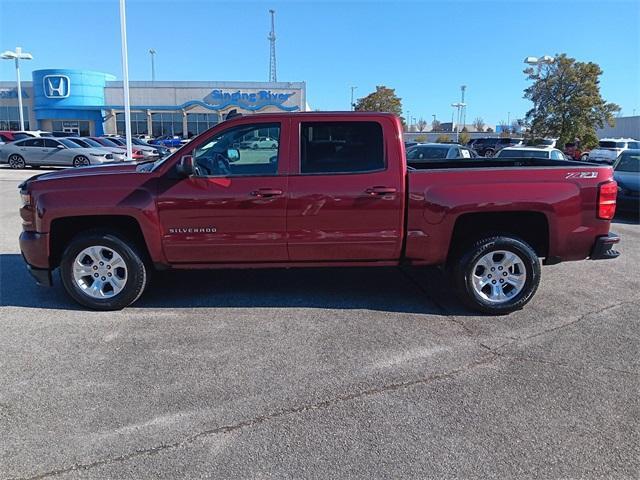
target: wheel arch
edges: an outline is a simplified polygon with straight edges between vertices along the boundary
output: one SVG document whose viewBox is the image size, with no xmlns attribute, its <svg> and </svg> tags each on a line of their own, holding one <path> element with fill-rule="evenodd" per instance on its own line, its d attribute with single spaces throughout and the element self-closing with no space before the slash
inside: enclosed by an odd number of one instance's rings
<svg viewBox="0 0 640 480">
<path fill-rule="evenodd" d="M 447 262 L 448 263 L 462 251 L 481 238 L 490 235 L 502 235 L 518 237 L 528 243 L 540 258 L 548 258 L 550 238 L 548 217 L 543 213 L 535 211 L 510 211 L 503 212 L 466 213 L 459 216 L 456 220 L 451 239 Z"/>
<path fill-rule="evenodd" d="M 90 216 L 75 216 L 56 218 L 51 221 L 49 234 L 50 244 L 50 257 L 49 262 L 52 269 L 58 266 L 65 248 L 74 237 L 81 233 L 92 230 L 101 230 L 110 232 L 120 236 L 134 243 L 145 256 L 145 261 L 150 261 L 149 250 L 141 227 L 136 218 L 126 215 L 92 215 Z"/>
</svg>

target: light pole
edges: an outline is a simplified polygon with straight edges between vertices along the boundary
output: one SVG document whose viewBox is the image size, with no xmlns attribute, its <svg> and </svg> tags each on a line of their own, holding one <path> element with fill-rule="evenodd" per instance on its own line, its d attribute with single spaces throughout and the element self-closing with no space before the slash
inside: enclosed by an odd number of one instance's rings
<svg viewBox="0 0 640 480">
<path fill-rule="evenodd" d="M 352 112 L 355 108 L 354 101 L 354 91 L 359 87 L 355 86 L 351 86 L 350 88 L 351 92 L 351 98 L 350 109 Z"/>
<path fill-rule="evenodd" d="M 151 77 L 153 83 L 155 80 L 155 57 L 156 53 L 155 49 L 152 48 L 148 50 L 151 57 Z"/>
<path fill-rule="evenodd" d="M 15 51 L 8 50 L 2 53 L 0 56 L 3 59 L 13 59 L 15 62 L 17 85 L 18 104 L 20 125 L 20 130 L 25 131 L 24 120 L 22 99 L 21 80 L 19 66 L 19 60 L 30 60 L 34 58 L 30 53 L 22 52 L 22 47 L 16 47 Z"/>
<path fill-rule="evenodd" d="M 124 102 L 125 124 L 127 158 L 132 161 L 132 147 L 131 132 L 130 109 L 129 83 L 128 66 L 127 40 L 126 33 L 126 13 L 125 0 L 120 0 L 120 16 L 121 38 L 121 50 L 123 74 L 123 90 Z"/>
<path fill-rule="evenodd" d="M 458 142 L 459 136 L 459 125 L 461 113 L 461 111 L 465 106 L 466 108 L 466 104 L 462 102 L 459 102 L 451 104 L 451 106 L 457 109 L 457 121 L 455 127 L 456 138 L 456 142 Z"/>
</svg>

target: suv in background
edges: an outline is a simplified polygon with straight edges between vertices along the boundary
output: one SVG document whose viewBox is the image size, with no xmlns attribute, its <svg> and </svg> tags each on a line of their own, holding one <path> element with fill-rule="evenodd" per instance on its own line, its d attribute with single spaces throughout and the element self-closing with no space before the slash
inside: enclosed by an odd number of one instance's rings
<svg viewBox="0 0 640 480">
<path fill-rule="evenodd" d="M 487 137 L 476 139 L 471 146 L 480 155 L 486 157 L 493 157 L 496 153 L 504 148 L 522 145 L 523 139 L 519 138 L 503 137 Z"/>
<path fill-rule="evenodd" d="M 589 154 L 588 160 L 592 162 L 613 164 L 613 163 L 622 152 L 628 149 L 640 149 L 640 141 L 627 138 L 605 138 L 599 141 L 599 146 L 593 149 Z"/>
</svg>

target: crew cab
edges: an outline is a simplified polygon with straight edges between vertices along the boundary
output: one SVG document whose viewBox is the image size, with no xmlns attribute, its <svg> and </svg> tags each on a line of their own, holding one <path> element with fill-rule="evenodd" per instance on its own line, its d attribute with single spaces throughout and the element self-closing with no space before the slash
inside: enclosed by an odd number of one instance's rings
<svg viewBox="0 0 640 480">
<path fill-rule="evenodd" d="M 236 116 L 204 132 L 167 158 L 140 164 L 124 164 L 59 171 L 35 176 L 21 184 L 23 231 L 20 237 L 20 249 L 31 272 L 39 284 L 52 285 L 52 271 L 58 268 L 63 286 L 71 297 L 88 308 L 104 310 L 124 308 L 141 297 L 153 269 L 201 269 L 287 267 L 436 265 L 446 268 L 461 299 L 470 307 L 491 314 L 504 314 L 523 307 L 533 296 L 540 280 L 541 264 L 584 259 L 611 259 L 620 255 L 613 248 L 620 238 L 608 231 L 615 209 L 617 188 L 611 167 L 564 160 L 459 158 L 442 161 L 407 163 L 400 119 L 390 114 L 363 112 L 309 112 Z M 278 148 L 255 150 L 241 147 L 247 137 L 268 137 L 277 141 Z"/>
</svg>

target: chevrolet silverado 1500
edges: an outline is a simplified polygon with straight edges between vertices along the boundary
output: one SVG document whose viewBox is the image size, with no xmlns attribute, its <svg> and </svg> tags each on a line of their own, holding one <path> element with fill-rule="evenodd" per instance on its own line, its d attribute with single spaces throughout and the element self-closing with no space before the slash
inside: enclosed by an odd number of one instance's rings
<svg viewBox="0 0 640 480">
<path fill-rule="evenodd" d="M 148 163 L 93 166 L 38 175 L 21 184 L 23 230 L 19 245 L 29 269 L 39 284 L 52 285 L 52 270 L 59 269 L 62 283 L 71 297 L 86 307 L 103 310 L 124 308 L 141 297 L 153 269 L 435 265 L 446 267 L 461 298 L 469 307 L 497 315 L 521 308 L 532 298 L 540 281 L 541 265 L 571 260 L 616 258 L 618 237 L 609 232 L 617 191 L 611 167 L 562 160 L 465 158 L 428 161 L 406 160 L 400 120 L 391 114 L 351 112 L 316 113 L 262 114 L 231 118 L 200 135 L 167 158 Z M 274 138 L 270 148 L 244 148 L 252 139 Z"/>
</svg>

